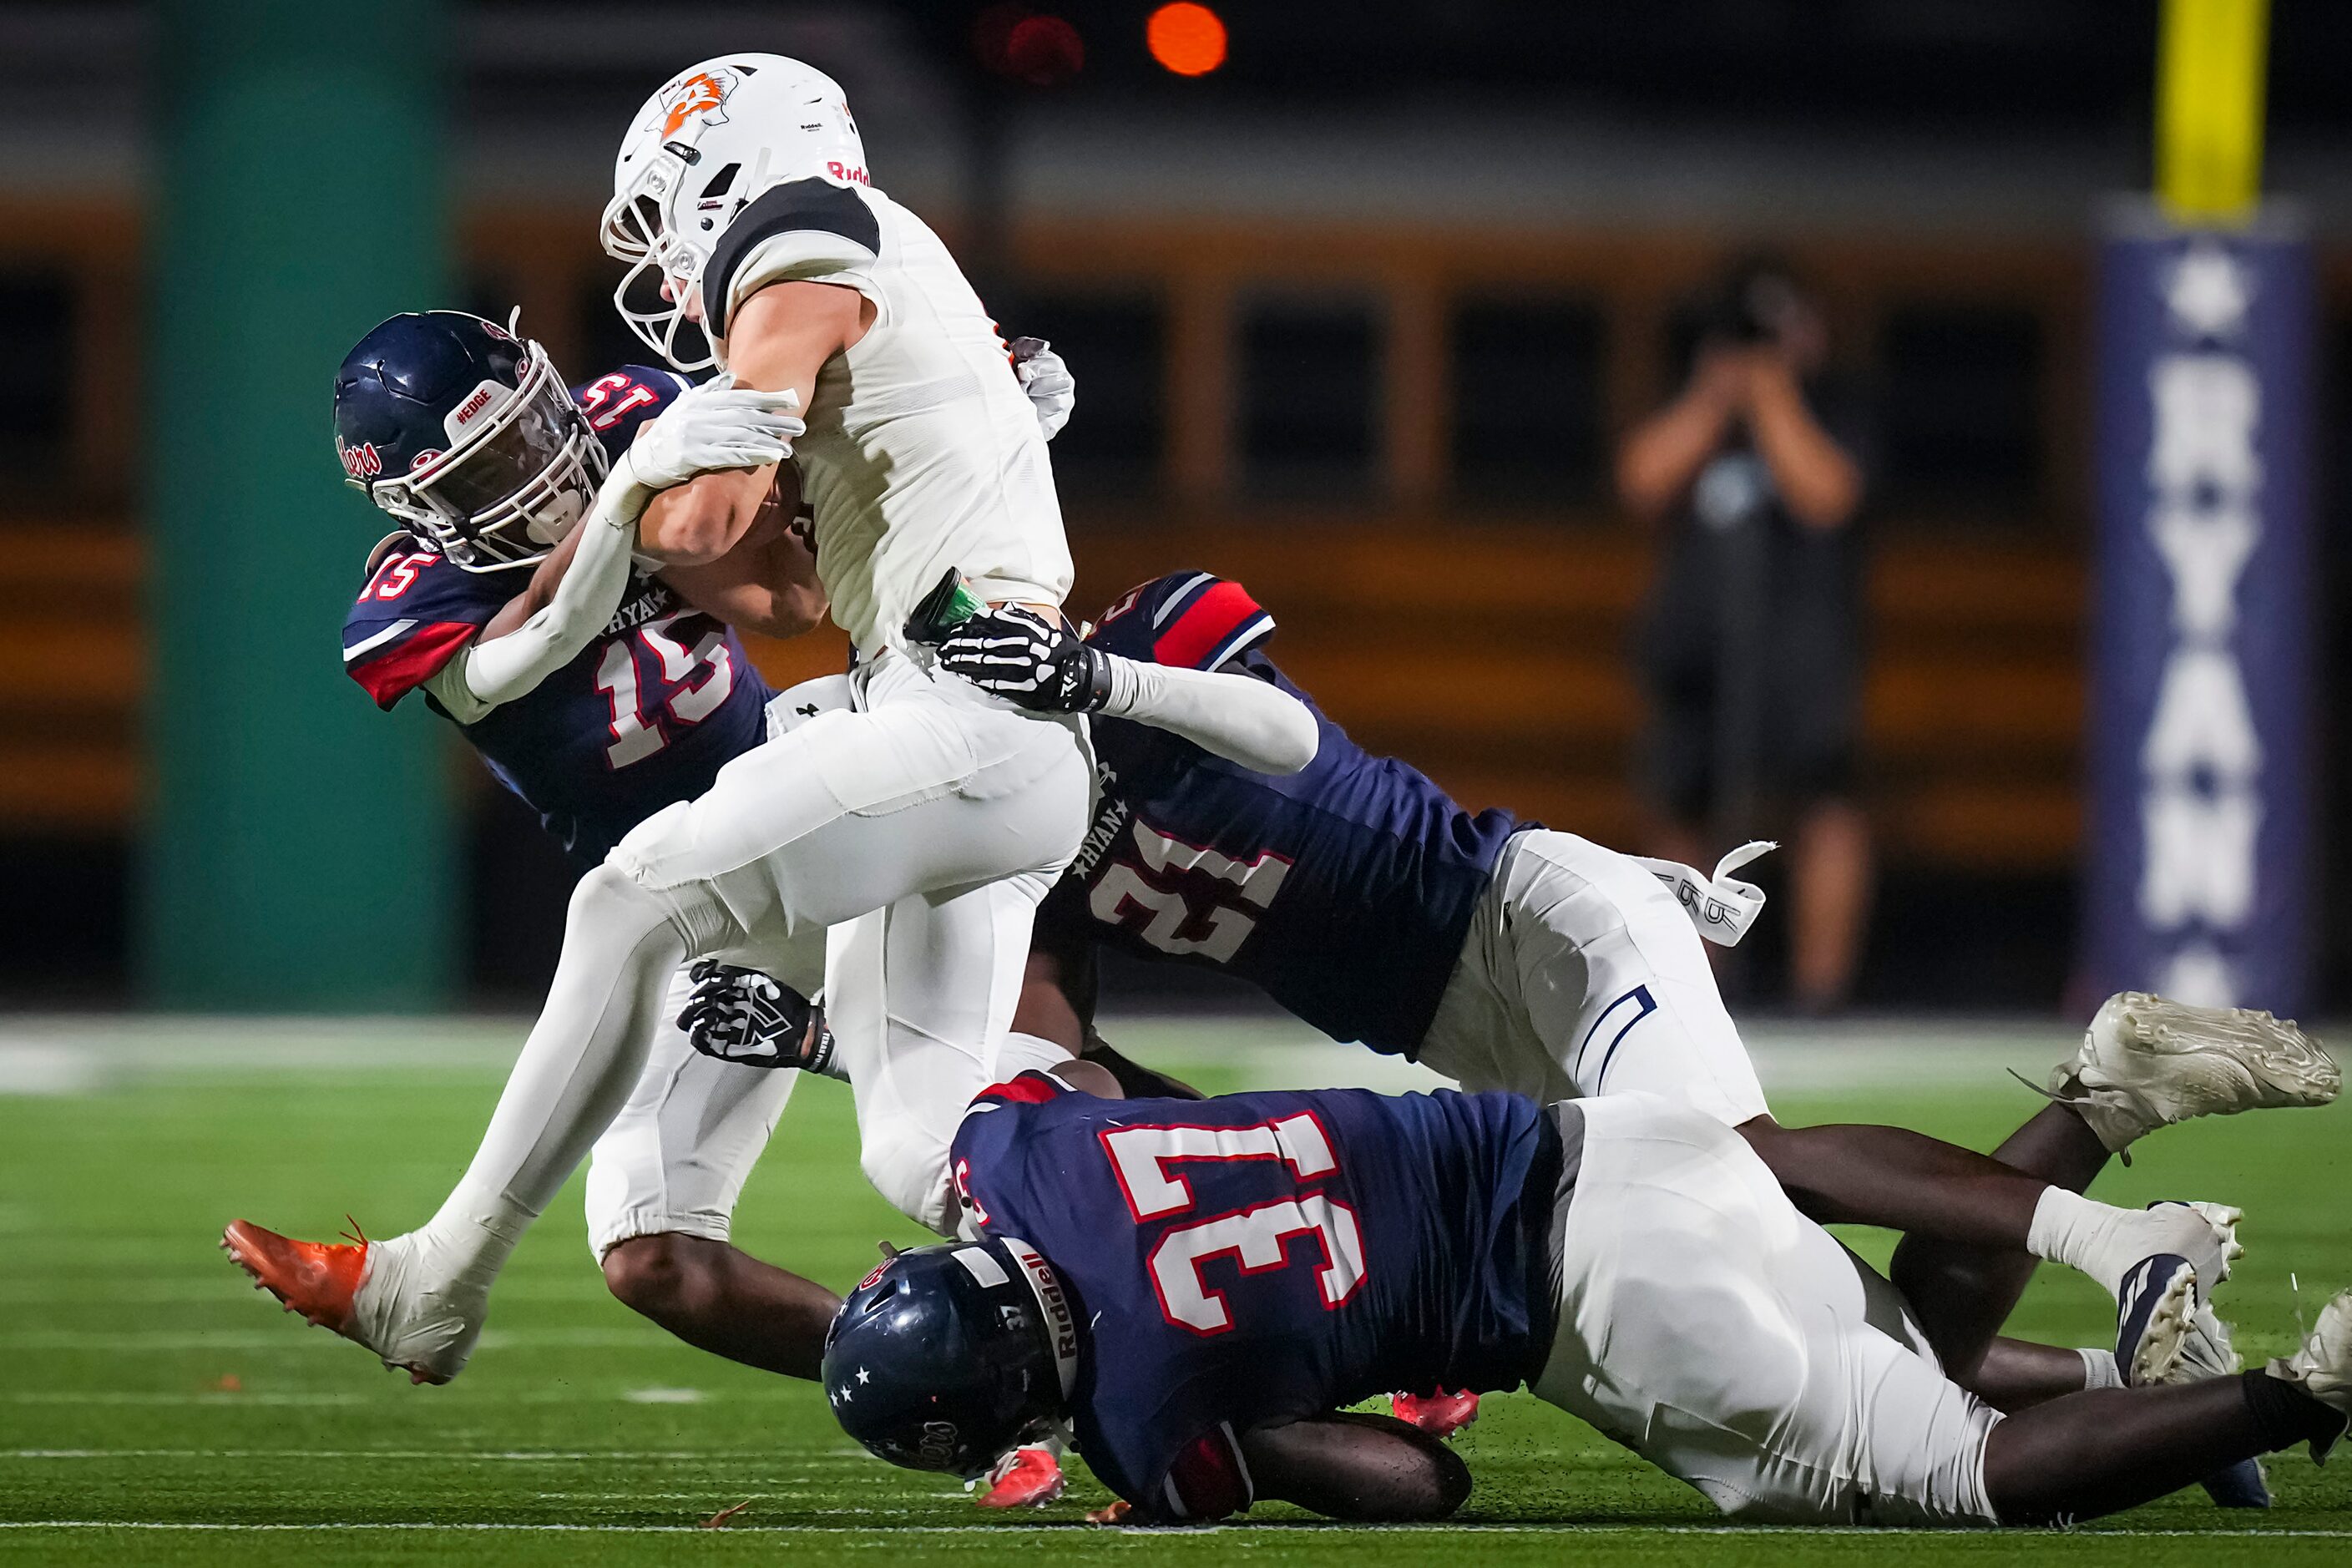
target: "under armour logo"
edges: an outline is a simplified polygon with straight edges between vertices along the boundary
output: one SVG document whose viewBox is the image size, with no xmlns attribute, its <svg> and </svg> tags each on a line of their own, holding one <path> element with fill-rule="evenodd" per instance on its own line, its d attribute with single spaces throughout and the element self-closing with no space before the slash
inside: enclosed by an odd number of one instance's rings
<svg viewBox="0 0 2352 1568">
<path fill-rule="evenodd" d="M 819 712 L 818 705 L 811 703 L 797 706 L 795 711 L 803 717 L 814 717 Z"/>
</svg>

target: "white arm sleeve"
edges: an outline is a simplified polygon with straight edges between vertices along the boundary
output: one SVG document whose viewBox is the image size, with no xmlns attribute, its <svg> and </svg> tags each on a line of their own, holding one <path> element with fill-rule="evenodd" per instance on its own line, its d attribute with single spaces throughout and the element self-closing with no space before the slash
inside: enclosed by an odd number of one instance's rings
<svg viewBox="0 0 2352 1568">
<path fill-rule="evenodd" d="M 588 516 L 576 525 L 585 532 L 551 601 L 512 632 L 494 639 L 469 643 L 426 683 L 427 689 L 460 722 L 472 723 L 495 708 L 526 695 L 552 672 L 572 660 L 610 621 L 625 592 L 637 521 L 656 492 L 637 481 L 625 452 L 607 477 Z"/>
<path fill-rule="evenodd" d="M 1312 711 L 1280 688 L 1245 674 L 1167 666 L 1107 655 L 1111 675 L 1110 695 L 1099 711 L 1108 716 L 1129 719 L 1167 731 L 1253 771 L 1276 774 L 1297 773 L 1315 759 L 1320 741 Z"/>
</svg>

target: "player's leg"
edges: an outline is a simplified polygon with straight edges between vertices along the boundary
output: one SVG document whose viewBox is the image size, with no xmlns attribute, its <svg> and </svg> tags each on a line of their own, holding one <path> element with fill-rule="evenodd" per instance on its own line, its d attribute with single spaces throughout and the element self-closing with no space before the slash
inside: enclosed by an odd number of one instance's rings
<svg viewBox="0 0 2352 1568">
<path fill-rule="evenodd" d="M 2151 1131 L 2197 1116 L 2328 1103 L 2340 1089 L 2340 1074 L 2323 1050 L 2292 1023 L 2249 1010 L 2195 1008 L 2142 994 L 2126 993 L 2104 1005 L 2074 1056 L 2054 1073 L 2057 1100 L 2042 1108 L 1994 1152 L 1993 1159 L 2072 1193 L 2083 1193 L 2109 1159 Z M 1945 1354 L 1947 1364 L 1968 1372 L 1982 1355 L 1995 1382 L 2008 1382 L 2017 1365 L 2005 1351 L 1983 1352 L 2015 1304 L 2035 1268 L 2036 1257 L 2016 1247 L 1981 1246 L 1939 1236 L 1913 1234 L 1899 1245 L 1891 1270 Z"/>
<path fill-rule="evenodd" d="M 730 1244 L 731 1216 L 742 1186 L 802 1076 L 798 1071 L 717 1060 L 696 1052 L 676 1021 L 694 985 L 682 969 L 671 984 L 656 1041 L 635 1089 L 592 1151 L 585 1187 L 590 1243 L 614 1296 L 690 1344 L 762 1369 L 814 1379 L 838 1298 L 821 1286 L 756 1258 Z"/>
<path fill-rule="evenodd" d="M 1987 1517 L 2006 1524 L 2048 1524 L 2086 1519 L 2147 1502 L 2302 1440 L 2326 1441 L 2342 1429 L 2344 1416 L 2298 1385 L 2260 1373 L 2177 1385 L 2072 1393 L 2003 1419 L 1959 1392 L 1926 1354 L 1853 1318 L 1835 1286 L 1822 1289 L 1822 1270 L 1810 1267 L 1781 1275 L 1776 1289 L 1809 1327 L 1805 1395 L 1767 1446 L 1780 1462 L 1766 1473 L 1795 1465 L 1867 1479 L 1861 1513 L 1823 1513 L 1879 1522 L 1934 1522 Z"/>
<path fill-rule="evenodd" d="M 2080 1355 L 2070 1370 L 2060 1358 L 2017 1352 L 1997 1336 L 2041 1259 L 2014 1246 L 1978 1244 L 1913 1233 L 1899 1242 L 1889 1271 L 1954 1374 L 2005 1410 L 2086 1385 Z M 1992 1152 L 1991 1159 L 2065 1191 L 2083 1194 L 2109 1158 L 2107 1150 L 2072 1108 L 2055 1102 L 2042 1107 Z"/>
<path fill-rule="evenodd" d="M 526 1039 L 472 1162 L 447 1199 L 427 1225 L 401 1237 L 344 1248 L 296 1243 L 238 1220 L 223 1238 L 233 1258 L 295 1310 L 366 1346 L 420 1382 L 445 1382 L 463 1368 L 483 1323 L 490 1286 L 511 1250 L 622 1106 L 639 1077 L 672 975 L 688 953 L 688 934 L 672 920 L 672 908 L 608 863 L 584 875 L 571 899 L 565 940 L 547 1005 Z"/>
<path fill-rule="evenodd" d="M 950 894 L 906 899 L 835 931 L 824 992 L 837 1055 L 854 1088 L 864 1170 L 877 1190 L 902 1212 L 937 1232 L 953 1234 L 961 1212 L 948 1172 L 947 1151 L 965 1110 L 979 1090 L 1032 1068 L 1048 1067 L 1074 1054 L 1056 1043 L 1011 1031 L 1036 903 L 1059 872 L 1052 864 Z"/>
<path fill-rule="evenodd" d="M 1554 1108 L 1575 1160 L 1573 1184 L 1559 1221 L 1563 1289 L 1557 1342 L 1533 1391 L 1615 1436 L 1732 1514 L 1767 1522 L 1981 1522 L 1990 1518 L 1974 1458 L 1997 1415 L 1942 1377 L 1915 1348 L 1897 1300 L 1817 1226 L 1801 1216 L 1750 1147 L 1719 1121 L 1648 1094 L 1611 1095 Z M 1923 1373 L 1901 1405 L 1910 1454 L 1898 1454 L 1885 1424 L 1867 1420 L 1882 1386 L 1911 1368 Z"/>
<path fill-rule="evenodd" d="M 2156 1500 L 2236 1464 L 2306 1441 L 2323 1448 L 2345 1431 L 2346 1415 L 2312 1394 L 2305 1384 L 2258 1371 L 2183 1385 L 2090 1391 L 2070 1394 L 2010 1416 L 1990 1429 L 1982 1465 L 1987 1495 L 2000 1523 L 2054 1524 L 2092 1518 Z"/>
<path fill-rule="evenodd" d="M 2109 1390 L 2070 1395 L 2005 1420 L 1950 1382 L 1825 1231 L 1801 1217 L 1746 1145 L 1702 1118 L 1647 1097 L 1558 1108 L 1579 1118 L 1575 1184 L 1561 1223 L 1563 1295 L 1559 1342 L 1535 1391 L 1615 1435 L 1735 1514 L 1785 1522 L 2042 1522 L 2133 1506 L 2258 1453 L 2339 1434 L 2352 1394 L 2352 1295 L 2337 1300 L 2302 1353 L 2266 1374 L 2168 1389 Z"/>
<path fill-rule="evenodd" d="M 461 1368 L 479 1331 L 490 1283 L 520 1236 L 614 1116 L 641 1072 L 670 975 L 685 957 L 732 951 L 776 973 L 772 952 L 823 943 L 825 929 L 925 889 L 955 889 L 1066 862 L 1082 831 L 1092 772 L 1080 729 L 992 708 L 964 688 L 945 700 L 908 700 L 874 712 L 828 714 L 728 764 L 709 794 L 642 823 L 576 890 L 556 979 L 467 1176 L 426 1227 L 369 1247 L 320 1286 L 311 1257 L 287 1258 L 278 1237 L 257 1258 L 235 1226 L 226 1241 L 242 1264 L 289 1300 L 319 1300 L 306 1311 L 425 1381 L 445 1381 Z"/>
<path fill-rule="evenodd" d="M 910 995 L 950 994 L 979 976 L 983 1005 L 943 1018 L 913 1005 L 903 1019 L 861 1008 L 857 985 L 828 991 L 828 1016 L 859 1095 L 921 1108 L 918 1119 L 860 1116 L 863 1131 L 884 1141 L 864 1152 L 868 1173 L 892 1173 L 884 1194 L 915 1217 L 936 1225 L 945 1212 L 944 1151 L 966 1103 L 995 1076 L 1035 899 L 1076 847 L 1093 784 L 1082 728 L 992 705 L 958 681 L 935 688 L 904 666 L 876 679 L 895 699 L 868 711 L 826 713 L 727 766 L 709 795 L 650 818 L 615 848 L 611 862 L 670 908 L 699 953 L 725 951 L 777 973 L 759 944 L 776 942 L 793 958 L 806 942 L 903 902 L 906 910 L 845 936 L 915 920 L 899 967 L 910 977 L 931 972 L 956 978 L 928 992 L 909 979 Z M 923 1159 L 890 1142 L 928 1139 Z M 956 910 L 932 928 L 919 912 Z"/>
<path fill-rule="evenodd" d="M 1514 837 L 1496 872 L 1506 916 L 1494 937 L 1487 969 L 1505 1012 L 1520 1020 L 1501 1045 L 1489 1047 L 1500 1086 L 1528 1093 L 1558 1086 L 1582 1097 L 1647 1091 L 1690 1107 L 1741 1131 L 1803 1212 L 1824 1223 L 1863 1223 L 2015 1248 L 2037 1245 L 2115 1289 L 2129 1268 L 2155 1251 L 2179 1252 L 2199 1265 L 2209 1284 L 2219 1280 L 2227 1238 L 2203 1239 L 2200 1227 L 2185 1215 L 2144 1215 L 2061 1194 L 2072 1225 L 2036 1229 L 2036 1215 L 2052 1204 L 2050 1184 L 1975 1152 L 1906 1130 L 1881 1126 L 1780 1127 L 1772 1119 L 1746 1047 L 1723 1004 L 1694 924 L 1662 883 L 1637 861 L 1570 835 L 1536 830 Z M 1424 1048 L 1422 1059 L 1444 1072 L 1465 1053 Z"/>
</svg>

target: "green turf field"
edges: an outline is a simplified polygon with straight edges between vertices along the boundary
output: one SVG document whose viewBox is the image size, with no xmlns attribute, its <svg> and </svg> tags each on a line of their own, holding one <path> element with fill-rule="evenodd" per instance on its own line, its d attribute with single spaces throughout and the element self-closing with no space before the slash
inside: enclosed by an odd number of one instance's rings
<svg viewBox="0 0 2352 1568">
<path fill-rule="evenodd" d="M 2318 1472 L 2300 1454 L 2271 1462 L 2281 1507 L 2267 1515 L 2224 1514 L 2191 1496 L 2063 1536 L 1721 1531 L 1699 1500 L 1565 1416 L 1522 1395 L 1496 1399 L 1460 1443 L 1478 1482 L 1460 1524 L 1407 1531 L 1342 1530 L 1274 1506 L 1218 1531 L 1118 1532 L 1078 1522 L 1107 1496 L 1076 1468 L 1069 1500 L 1021 1520 L 982 1519 L 958 1488 L 868 1460 L 833 1427 L 814 1388 L 732 1366 L 670 1341 L 607 1298 L 584 1247 L 575 1184 L 515 1258 L 472 1370 L 448 1389 L 411 1389 L 355 1348 L 280 1314 L 213 1249 L 221 1223 L 240 1213 L 302 1235 L 331 1235 L 348 1209 L 373 1231 L 400 1230 L 426 1215 L 469 1152 L 519 1030 L 511 1025 L 162 1029 L 0 1024 L 0 1561 L 31 1563 L 1006 1562 L 1044 1552 L 1142 1564 L 1167 1560 L 1422 1562 L 1448 1552 L 1488 1562 L 2057 1561 L 2133 1564 L 2352 1562 L 2352 1466 Z M 2248 1356 L 2277 1354 L 2294 1338 L 2289 1270 L 2299 1271 L 2305 1313 L 2352 1279 L 2352 1112 L 2341 1107 L 2174 1129 L 2095 1189 L 2112 1201 L 2203 1195 L 2243 1204 L 2250 1255 L 2222 1296 Z M 2033 1108 L 1997 1064 L 2045 1062 L 2056 1038 L 1913 1034 L 1888 1047 L 1759 1047 L 1782 1119 L 1894 1121 L 1983 1146 Z M 915 1239 L 857 1176 L 844 1089 L 806 1085 L 743 1201 L 738 1240 L 841 1289 L 865 1271 L 877 1238 Z M 1211 1088 L 1364 1072 L 1365 1058 L 1274 1048 L 1174 1061 Z M 2019 1331 L 2068 1343 L 2096 1342 L 2106 1328 L 2103 1296 L 2081 1279 L 2048 1277 L 2026 1300 Z M 1230 1034 L 1198 1026 L 1128 1029 L 1140 1054 Z M 718 1510 L 749 1502 L 721 1531 L 699 1527 Z"/>
</svg>

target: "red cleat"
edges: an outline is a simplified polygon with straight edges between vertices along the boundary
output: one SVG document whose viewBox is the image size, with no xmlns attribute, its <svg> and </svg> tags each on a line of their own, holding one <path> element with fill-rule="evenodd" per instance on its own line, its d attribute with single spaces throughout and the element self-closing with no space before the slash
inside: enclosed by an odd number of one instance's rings
<svg viewBox="0 0 2352 1568">
<path fill-rule="evenodd" d="M 295 1240 L 241 1219 L 228 1225 L 219 1246 L 255 1282 L 256 1289 L 266 1289 L 283 1303 L 286 1310 L 302 1315 L 310 1323 L 350 1337 L 354 1299 L 368 1272 L 369 1245 L 362 1237 L 351 1243 L 321 1243 Z"/>
<path fill-rule="evenodd" d="M 1066 1484 L 1053 1450 L 1043 1447 L 1024 1447 L 1012 1451 L 991 1473 L 992 1488 L 977 1500 L 980 1507 L 992 1509 L 1044 1506 L 1062 1497 Z"/>
<path fill-rule="evenodd" d="M 1479 1396 L 1474 1392 L 1440 1392 L 1424 1397 L 1402 1394 L 1392 1395 L 1392 1410 L 1395 1416 L 1438 1438 L 1446 1438 L 1475 1422 L 1479 1413 Z"/>
</svg>

